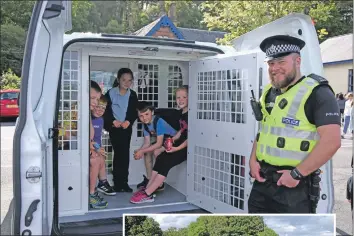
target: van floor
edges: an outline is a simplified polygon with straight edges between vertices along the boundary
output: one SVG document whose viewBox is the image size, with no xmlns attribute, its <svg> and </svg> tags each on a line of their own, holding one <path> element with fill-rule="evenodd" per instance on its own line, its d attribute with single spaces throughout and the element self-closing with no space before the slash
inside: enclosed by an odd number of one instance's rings
<svg viewBox="0 0 354 236">
<path fill-rule="evenodd" d="M 155 201 L 151 203 L 134 204 L 130 203 L 130 199 L 133 193 L 118 193 L 114 196 L 109 196 L 101 194 L 99 195 L 102 197 L 108 202 L 108 207 L 104 209 L 90 209 L 87 213 L 82 215 L 66 216 L 59 217 L 60 224 L 65 223 L 82 222 L 95 220 L 110 219 L 121 217 L 125 214 L 132 213 L 136 214 L 143 213 L 152 213 L 173 212 L 186 211 L 200 209 L 200 208 L 194 205 L 187 202 L 186 196 L 167 184 L 165 184 L 165 189 L 162 191 L 156 193 Z M 129 186 L 136 192 L 136 186 Z"/>
<path fill-rule="evenodd" d="M 155 201 L 151 203 L 137 204 L 132 204 L 130 201 L 130 197 L 131 199 L 133 193 L 118 193 L 114 196 L 108 196 L 101 193 L 100 192 L 100 196 L 104 198 L 108 203 L 108 207 L 104 209 L 109 209 L 126 208 L 133 207 L 139 205 L 139 206 L 167 204 L 167 203 L 182 202 L 186 201 L 186 197 L 182 194 L 170 186 L 166 184 L 164 190 L 156 193 Z M 134 192 L 138 189 L 135 185 L 133 188 L 133 192 Z M 98 209 L 90 209 L 90 211 L 101 211 Z"/>
</svg>

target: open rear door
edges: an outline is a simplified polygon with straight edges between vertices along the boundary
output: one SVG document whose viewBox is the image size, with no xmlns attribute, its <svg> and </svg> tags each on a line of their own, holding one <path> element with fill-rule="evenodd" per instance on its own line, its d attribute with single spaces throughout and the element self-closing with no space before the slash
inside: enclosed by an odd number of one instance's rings
<svg viewBox="0 0 354 236">
<path fill-rule="evenodd" d="M 52 138 L 56 132 L 53 128 L 57 90 L 60 73 L 64 32 L 71 30 L 71 1 L 37 1 L 34 7 L 27 37 L 22 70 L 22 74 L 20 106 L 20 115 L 17 123 L 14 137 L 13 154 L 14 209 L 13 216 L 12 235 L 50 235 L 52 227 L 53 215 L 53 180 L 52 149 L 53 142 Z"/>
<path fill-rule="evenodd" d="M 249 100 L 251 96 L 251 90 L 257 88 L 257 53 L 252 53 L 244 55 L 226 56 L 224 55 L 212 58 L 208 58 L 190 63 L 190 81 L 189 104 L 190 111 L 189 118 L 189 134 L 187 172 L 187 200 L 193 204 L 214 213 L 248 213 L 247 204 L 248 196 L 251 186 L 248 164 L 256 129 L 256 123 L 249 105 Z"/>
<path fill-rule="evenodd" d="M 301 71 L 304 76 L 313 73 L 323 76 L 323 68 L 319 44 L 315 28 L 309 16 L 302 14 L 291 14 L 247 33 L 232 41 L 237 56 L 224 56 L 217 58 L 208 58 L 198 61 L 192 62 L 190 66 L 190 89 L 189 102 L 190 112 L 189 117 L 190 127 L 188 151 L 188 195 L 187 200 L 194 204 L 211 212 L 218 213 L 248 213 L 247 203 L 252 184 L 251 179 L 248 175 L 249 167 L 248 163 L 253 141 L 257 130 L 257 124 L 252 114 L 249 100 L 251 96 L 250 91 L 252 87 L 258 99 L 264 86 L 269 83 L 267 67 L 264 61 L 265 55 L 258 47 L 264 38 L 278 34 L 289 35 L 303 39 L 307 43 L 301 52 L 302 60 Z M 317 213 L 332 213 L 334 201 L 334 195 L 332 175 L 332 161 L 328 161 L 321 169 L 321 196 L 317 209 Z"/>
<path fill-rule="evenodd" d="M 312 73 L 322 76 L 324 76 L 323 69 L 323 65 L 321 57 L 321 53 L 316 31 L 311 19 L 308 15 L 293 13 L 295 14 L 290 14 L 275 21 L 249 32 L 236 39 L 232 42 L 234 47 L 237 51 L 241 51 L 257 49 L 262 40 L 270 36 L 279 34 L 286 35 L 290 35 L 302 39 L 306 44 L 301 51 L 301 56 L 302 60 L 301 65 L 301 71 L 303 75 L 308 75 Z M 332 213 L 334 202 L 334 192 L 333 181 L 332 160 L 331 160 L 319 169 L 322 169 L 320 188 L 321 186 L 320 200 L 317 209 L 317 213 Z M 268 74 L 265 69 L 263 79 L 263 86 L 269 83 Z M 260 51 L 264 56 L 265 57 L 264 53 Z"/>
</svg>

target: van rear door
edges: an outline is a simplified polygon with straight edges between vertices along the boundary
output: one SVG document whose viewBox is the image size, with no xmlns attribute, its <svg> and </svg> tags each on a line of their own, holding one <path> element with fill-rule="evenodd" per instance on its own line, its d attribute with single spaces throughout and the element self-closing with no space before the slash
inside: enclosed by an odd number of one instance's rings
<svg viewBox="0 0 354 236">
<path fill-rule="evenodd" d="M 319 44 L 316 31 L 309 16 L 301 14 L 291 14 L 249 32 L 232 41 L 233 46 L 236 51 L 226 56 L 224 55 L 190 62 L 190 93 L 189 100 L 190 108 L 189 121 L 190 127 L 189 131 L 187 181 L 187 200 L 192 203 L 204 209 L 214 213 L 247 213 L 248 198 L 253 184 L 248 174 L 249 170 L 249 159 L 257 128 L 257 124 L 250 107 L 251 89 L 258 98 L 264 86 L 269 83 L 267 70 L 267 66 L 264 62 L 265 55 L 258 47 L 264 38 L 277 34 L 290 35 L 300 38 L 306 42 L 306 46 L 301 51 L 302 60 L 301 67 L 302 74 L 307 75 L 313 73 L 323 76 L 323 69 Z M 316 213 L 332 213 L 334 198 L 332 175 L 332 162 L 328 161 L 321 169 L 321 194 Z"/>
<path fill-rule="evenodd" d="M 13 149 L 13 167 L 14 205 L 12 227 L 12 235 L 50 235 L 53 218 L 53 185 L 52 144 L 55 132 L 53 128 L 57 90 L 61 64 L 63 39 L 64 33 L 71 29 L 71 1 L 37 1 L 34 7 L 27 37 L 22 69 L 21 93 L 20 104 L 21 111 L 15 130 Z"/>
</svg>

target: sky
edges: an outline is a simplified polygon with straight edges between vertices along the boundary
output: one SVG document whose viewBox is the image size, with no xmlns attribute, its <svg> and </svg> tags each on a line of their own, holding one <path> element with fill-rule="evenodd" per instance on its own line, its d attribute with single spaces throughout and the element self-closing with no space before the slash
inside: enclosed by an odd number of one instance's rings
<svg viewBox="0 0 354 236">
<path fill-rule="evenodd" d="M 320 236 L 331 236 L 335 235 L 334 226 L 334 216 L 330 215 L 326 215 L 292 216 L 285 215 L 281 216 L 264 216 L 264 220 L 267 226 L 272 229 L 281 236 L 296 236 L 300 235 L 305 236 L 311 236 L 315 235 Z M 170 227 L 182 228 L 188 226 L 192 222 L 196 220 L 200 215 L 156 215 L 152 216 L 159 224 L 162 230 L 166 230 Z"/>
</svg>

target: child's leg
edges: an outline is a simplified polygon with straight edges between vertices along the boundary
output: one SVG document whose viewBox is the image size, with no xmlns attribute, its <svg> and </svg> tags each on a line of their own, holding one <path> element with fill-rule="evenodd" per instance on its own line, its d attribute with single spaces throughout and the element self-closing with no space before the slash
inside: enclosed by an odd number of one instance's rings
<svg viewBox="0 0 354 236">
<path fill-rule="evenodd" d="M 110 185 L 107 180 L 105 165 L 105 158 L 101 155 L 99 155 L 99 174 L 98 172 L 99 182 L 97 187 L 97 191 L 98 191 L 107 195 L 113 196 L 111 195 L 116 195 L 116 193 L 112 187 Z"/>
<path fill-rule="evenodd" d="M 89 188 L 90 194 L 94 194 L 95 192 L 96 184 L 98 176 L 99 170 L 99 157 L 90 157 L 90 179 Z"/>
<path fill-rule="evenodd" d="M 154 157 L 157 158 L 161 153 L 165 151 L 165 148 L 164 147 L 160 147 L 162 148 L 155 149 L 153 153 Z"/>
<path fill-rule="evenodd" d="M 158 174 L 156 171 L 152 171 L 151 177 L 146 187 L 148 188 L 151 184 L 154 180 L 155 181 L 156 178 Z"/>
<path fill-rule="evenodd" d="M 157 175 L 155 179 L 154 177 L 154 181 L 151 182 L 150 186 L 148 186 L 145 190 L 146 194 L 149 195 L 150 195 L 155 192 L 156 189 L 161 186 L 161 184 L 165 181 L 166 177 L 162 175 L 158 174 Z"/>
<path fill-rule="evenodd" d="M 145 154 L 144 159 L 146 170 L 147 178 L 150 180 L 152 172 L 153 164 L 153 153 L 151 152 Z"/>
<path fill-rule="evenodd" d="M 106 180 L 107 178 L 106 173 L 105 158 L 101 155 L 99 155 L 99 160 L 100 158 L 99 165 L 99 176 L 98 174 L 99 180 L 103 181 L 101 180 Z"/>
<path fill-rule="evenodd" d="M 156 162 L 153 169 L 154 172 L 158 173 L 157 175 L 147 188 L 145 190 L 146 194 L 150 195 L 154 192 L 162 185 L 165 180 L 170 169 L 186 160 L 187 156 L 187 148 L 186 148 L 179 151 L 173 153 L 169 153 L 163 152 L 156 160 Z"/>
</svg>

